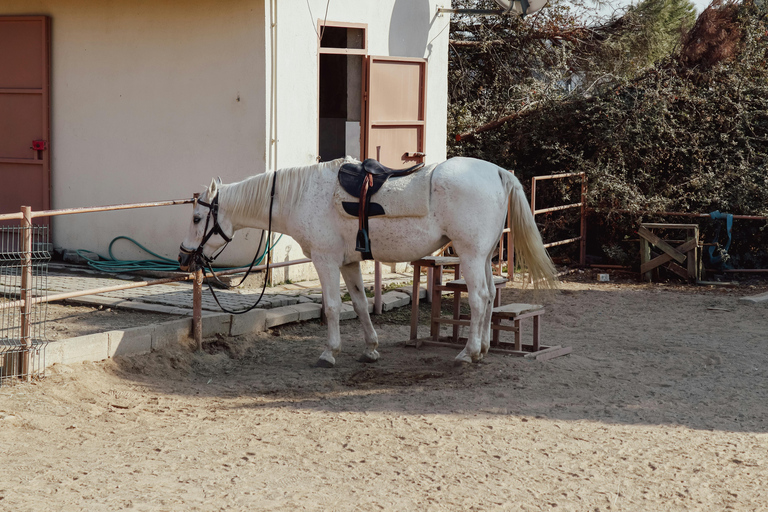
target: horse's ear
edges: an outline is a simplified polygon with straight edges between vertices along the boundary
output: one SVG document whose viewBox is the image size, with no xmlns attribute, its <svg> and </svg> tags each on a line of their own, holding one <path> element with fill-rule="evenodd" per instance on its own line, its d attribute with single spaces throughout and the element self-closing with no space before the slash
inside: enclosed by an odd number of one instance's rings
<svg viewBox="0 0 768 512">
<path fill-rule="evenodd" d="M 221 179 L 212 179 L 211 183 L 208 189 L 207 199 L 210 201 L 216 196 L 218 191 L 218 187 L 221 183 Z"/>
<path fill-rule="evenodd" d="M 215 178 L 215 180 L 217 184 L 217 185 L 221 185 L 222 184 L 222 180 L 221 180 L 220 176 L 219 176 Z"/>
</svg>

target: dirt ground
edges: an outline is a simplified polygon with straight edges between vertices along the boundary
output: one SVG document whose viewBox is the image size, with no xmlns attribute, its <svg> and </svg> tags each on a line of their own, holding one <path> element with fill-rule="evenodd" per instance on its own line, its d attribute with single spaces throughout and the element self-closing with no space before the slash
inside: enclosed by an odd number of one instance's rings
<svg viewBox="0 0 768 512">
<path fill-rule="evenodd" d="M 571 355 L 540 362 L 491 353 L 482 364 L 454 367 L 455 349 L 405 347 L 408 312 L 401 310 L 374 318 L 381 343 L 381 362 L 367 366 L 355 361 L 362 349 L 358 320 L 342 322 L 344 350 L 333 370 L 313 368 L 326 331 L 317 321 L 292 325 L 257 335 L 207 340 L 205 353 L 193 354 L 184 348 L 92 364 L 54 367 L 47 379 L 29 384 L 13 384 L 0 387 L 0 510 L 393 510 L 566 510 L 570 511 L 765 510 L 768 503 L 768 303 L 748 304 L 737 298 L 767 291 L 764 285 L 729 288 L 619 282 L 600 283 L 589 273 L 569 276 L 560 295 L 539 298 L 548 305 L 542 326 L 543 342 L 574 347 Z M 516 286 L 503 292 L 506 303 L 537 300 Z"/>
</svg>

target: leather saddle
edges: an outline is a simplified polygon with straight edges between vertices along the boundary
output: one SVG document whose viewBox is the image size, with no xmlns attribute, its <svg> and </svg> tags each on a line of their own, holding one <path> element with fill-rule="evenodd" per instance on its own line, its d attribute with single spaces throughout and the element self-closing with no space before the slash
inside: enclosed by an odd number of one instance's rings
<svg viewBox="0 0 768 512">
<path fill-rule="evenodd" d="M 424 167 L 424 163 L 420 163 L 408 168 L 397 170 L 389 168 L 374 159 L 367 159 L 360 163 L 346 163 L 341 165 L 338 174 L 340 186 L 350 195 L 359 199 L 358 203 L 343 202 L 342 206 L 347 213 L 359 218 L 359 228 L 357 236 L 356 251 L 362 252 L 364 259 L 373 259 L 368 232 L 368 217 L 385 214 L 383 209 L 378 203 L 371 203 L 371 198 L 389 178 L 394 178 L 411 174 Z"/>
</svg>

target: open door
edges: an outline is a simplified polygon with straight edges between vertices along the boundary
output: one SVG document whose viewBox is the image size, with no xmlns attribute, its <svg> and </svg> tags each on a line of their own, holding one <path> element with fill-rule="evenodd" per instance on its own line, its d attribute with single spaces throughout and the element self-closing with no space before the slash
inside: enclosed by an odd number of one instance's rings
<svg viewBox="0 0 768 512">
<path fill-rule="evenodd" d="M 48 148 L 49 132 L 49 60 L 50 22 L 47 16 L 26 16 L 22 17 L 0 17 L 0 184 L 0 213 L 19 212 L 22 205 L 30 206 L 34 210 L 50 210 L 50 160 Z M 39 223 L 48 223 L 47 218 L 39 219 Z"/>
<path fill-rule="evenodd" d="M 417 58 L 383 57 L 370 56 L 366 58 L 365 81 L 365 129 L 363 135 L 363 158 L 373 158 L 392 168 L 404 168 L 425 161 L 424 145 L 426 122 L 426 59 Z"/>
</svg>

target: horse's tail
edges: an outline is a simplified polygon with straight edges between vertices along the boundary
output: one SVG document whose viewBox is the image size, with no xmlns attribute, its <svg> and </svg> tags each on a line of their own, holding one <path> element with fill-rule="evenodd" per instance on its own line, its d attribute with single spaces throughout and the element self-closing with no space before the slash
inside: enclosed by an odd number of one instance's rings
<svg viewBox="0 0 768 512">
<path fill-rule="evenodd" d="M 535 288 L 541 288 L 554 289 L 558 287 L 557 273 L 554 265 L 545 247 L 519 180 L 510 172 L 500 168 L 499 173 L 507 194 L 510 198 L 511 222 L 511 232 L 514 238 L 514 242 L 516 261 L 522 270 L 528 270 Z"/>
</svg>

